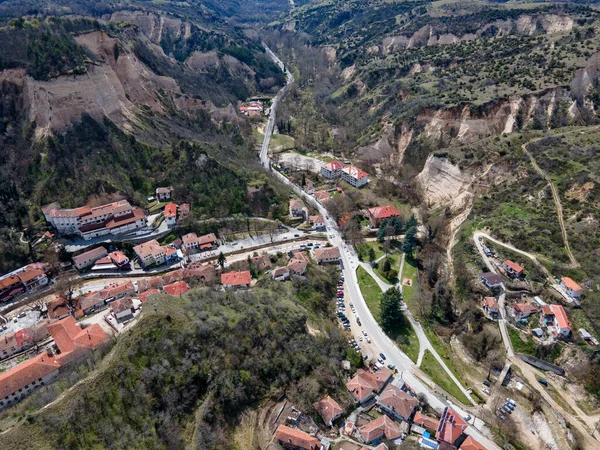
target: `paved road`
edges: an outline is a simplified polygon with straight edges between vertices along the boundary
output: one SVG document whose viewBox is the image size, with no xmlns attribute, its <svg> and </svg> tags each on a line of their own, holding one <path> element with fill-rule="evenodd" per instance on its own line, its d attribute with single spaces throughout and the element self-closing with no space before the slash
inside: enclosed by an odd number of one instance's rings
<svg viewBox="0 0 600 450">
<path fill-rule="evenodd" d="M 598 415 L 589 416 L 582 411 L 577 404 L 570 399 L 563 397 L 563 401 L 571 407 L 575 412 L 576 416 L 559 405 L 549 393 L 546 389 L 540 387 L 537 391 L 556 413 L 567 419 L 580 432 L 585 443 L 585 448 L 600 448 L 600 443 L 590 435 L 590 430 L 594 430 L 599 418 Z M 498 302 L 502 318 L 498 321 L 503 341 L 507 354 L 508 363 L 519 367 L 522 375 L 532 388 L 540 386 L 537 379 L 544 375 L 531 366 L 515 356 L 508 333 L 506 320 L 505 297 L 505 285 L 502 283 L 500 296 Z M 475 232 L 473 236 L 476 246 L 483 260 L 488 268 L 492 272 L 497 273 L 496 269 L 484 252 L 482 243 L 482 239 L 488 239 L 496 244 L 510 249 L 531 259 L 535 262 L 537 261 L 534 255 L 515 248 L 508 244 L 503 243 L 483 232 Z M 562 388 L 553 384 L 552 380 L 548 380 L 558 396 L 562 397 L 561 393 Z"/>
<path fill-rule="evenodd" d="M 391 339 L 381 329 L 368 308 L 360 290 L 356 274 L 356 269 L 359 264 L 358 258 L 351 246 L 346 246 L 333 219 L 329 218 L 327 210 L 312 197 L 308 195 L 279 172 L 272 170 L 273 174 L 289 187 L 308 204 L 317 210 L 325 219 L 329 242 L 340 249 L 341 257 L 346 284 L 346 289 L 349 295 L 348 301 L 352 301 L 361 320 L 363 327 L 377 344 L 378 348 L 387 356 L 386 363 L 394 364 L 400 373 L 402 378 L 415 392 L 423 394 L 431 406 L 441 412 L 446 406 L 450 406 L 464 417 L 469 413 L 435 394 L 421 379 L 416 376 L 415 372 L 425 378 L 409 357 L 401 351 Z M 489 449 L 500 449 L 500 447 L 471 425 L 466 431 Z M 267 129 L 261 151 L 261 162 L 265 168 L 271 169 L 267 151 L 270 138 L 270 134 Z M 281 61 L 267 48 L 267 53 L 282 67 Z M 274 121 L 276 103 L 274 103 L 271 112 Z M 359 330 L 352 330 L 355 335 Z"/>
</svg>

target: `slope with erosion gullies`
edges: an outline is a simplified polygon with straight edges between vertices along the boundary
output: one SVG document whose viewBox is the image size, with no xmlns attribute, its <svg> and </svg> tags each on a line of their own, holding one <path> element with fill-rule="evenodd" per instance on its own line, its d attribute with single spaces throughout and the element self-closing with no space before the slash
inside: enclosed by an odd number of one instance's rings
<svg viewBox="0 0 600 450">
<path fill-rule="evenodd" d="M 436 147 L 449 145 L 454 139 L 465 142 L 528 128 L 559 127 L 570 123 L 589 124 L 596 120 L 592 102 L 598 95 L 598 56 L 595 52 L 600 38 L 596 33 L 598 13 L 591 9 L 574 5 L 511 7 L 498 4 L 486 4 L 487 9 L 475 5 L 463 13 L 447 14 L 438 7 L 423 4 L 383 2 L 372 5 L 355 0 L 342 9 L 339 2 L 329 2 L 296 10 L 287 23 L 277 23 L 278 27 L 308 32 L 310 42 L 320 44 L 328 55 L 334 55 L 341 73 L 334 87 L 314 86 L 321 97 L 328 87 L 329 93 L 324 104 L 345 110 L 335 120 L 345 117 L 355 131 L 350 141 L 355 141 L 359 157 L 370 163 L 390 162 L 394 165 L 403 164 L 405 151 L 422 137 L 429 138 Z M 423 152 L 416 162 L 416 172 L 422 168 L 428 153 Z"/>
<path fill-rule="evenodd" d="M 346 351 L 345 339 L 335 326 L 328 327 L 328 333 L 313 337 L 306 330 L 307 311 L 295 301 L 292 284 L 270 282 L 269 286 L 246 292 L 225 293 L 206 288 L 193 290 L 182 297 L 159 296 L 147 303 L 139 323 L 128 333 L 120 337 L 116 345 L 94 373 L 49 407 L 28 413 L 27 418 L 0 436 L 3 450 L 21 449 L 25 441 L 29 449 L 54 448 L 237 448 L 230 434 L 239 424 L 240 416 L 249 408 L 255 408 L 272 395 L 278 397 L 284 392 L 295 405 L 306 410 L 325 393 L 332 395 L 346 407 L 353 403 L 342 382 L 339 363 Z M 331 306 L 335 284 L 327 281 L 324 291 L 312 287 L 313 293 Z M 324 269 L 318 268 L 323 280 L 334 280 Z M 312 311 L 327 320 L 328 315 L 322 311 Z"/>
</svg>

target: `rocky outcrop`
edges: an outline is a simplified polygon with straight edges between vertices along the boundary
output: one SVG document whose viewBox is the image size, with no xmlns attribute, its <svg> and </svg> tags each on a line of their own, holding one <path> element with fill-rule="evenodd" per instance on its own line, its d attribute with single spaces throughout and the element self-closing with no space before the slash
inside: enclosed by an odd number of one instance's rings
<svg viewBox="0 0 600 450">
<path fill-rule="evenodd" d="M 417 175 L 416 180 L 417 191 L 422 201 L 429 207 L 447 207 L 453 212 L 457 212 L 463 210 L 470 200 L 472 195 L 469 191 L 469 187 L 474 178 L 462 172 L 459 167 L 453 164 L 446 158 L 438 157 L 431 154 L 428 158 L 422 171 Z"/>
</svg>

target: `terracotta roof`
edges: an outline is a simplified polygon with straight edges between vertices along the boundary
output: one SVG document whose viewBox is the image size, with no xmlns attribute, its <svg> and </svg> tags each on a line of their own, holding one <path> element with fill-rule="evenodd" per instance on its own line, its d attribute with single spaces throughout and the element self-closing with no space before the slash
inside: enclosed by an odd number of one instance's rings
<svg viewBox="0 0 600 450">
<path fill-rule="evenodd" d="M 372 373 L 362 369 L 358 370 L 355 375 L 346 385 L 349 391 L 361 402 L 367 398 L 374 391 L 379 392 L 393 373 L 388 368 L 380 368 L 377 372 Z"/>
<path fill-rule="evenodd" d="M 341 415 L 343 411 L 339 404 L 333 399 L 329 395 L 312 405 L 317 411 L 325 423 L 328 424 L 337 418 Z"/>
<path fill-rule="evenodd" d="M 123 216 L 115 217 L 109 220 L 106 224 L 106 228 L 113 229 L 111 228 L 116 228 L 130 224 L 142 219 L 146 218 L 144 211 L 139 208 L 133 208 L 131 213 Z"/>
<path fill-rule="evenodd" d="M 63 354 L 71 352 L 79 348 L 95 348 L 110 338 L 107 335 L 98 324 L 94 324 L 84 329 L 80 328 L 73 317 L 70 316 L 61 320 L 48 325 L 48 329 L 61 353 L 60 358 Z"/>
<path fill-rule="evenodd" d="M 339 259 L 340 257 L 340 252 L 338 248 L 339 247 L 322 247 L 324 248 L 319 248 L 314 250 L 315 257 L 317 260 L 326 259 Z"/>
<path fill-rule="evenodd" d="M 268 255 L 260 255 L 251 258 L 251 262 L 258 267 L 258 268 L 263 269 L 271 267 L 271 264 L 270 259 Z"/>
<path fill-rule="evenodd" d="M 175 203 L 171 202 L 166 205 L 165 204 L 164 213 L 164 217 L 167 218 L 176 217 L 177 213 L 177 206 Z"/>
<path fill-rule="evenodd" d="M 307 268 L 308 264 L 308 262 L 295 259 L 291 259 L 288 264 L 287 267 L 289 270 L 297 274 L 304 274 Z"/>
<path fill-rule="evenodd" d="M 32 383 L 32 382 L 45 377 L 59 368 L 61 364 L 58 360 L 44 352 L 4 372 L 0 373 L 0 400 L 5 397 Z"/>
<path fill-rule="evenodd" d="M 175 296 L 179 296 L 185 293 L 190 290 L 190 289 L 186 282 L 182 281 L 181 281 L 174 283 L 163 287 L 163 288 L 167 294 Z"/>
<path fill-rule="evenodd" d="M 144 303 L 149 300 L 152 296 L 160 294 L 160 291 L 156 289 L 150 289 L 138 294 L 138 297 L 142 303 Z"/>
<path fill-rule="evenodd" d="M 3 290 L 7 289 L 16 285 L 21 285 L 21 281 L 20 278 L 15 275 L 9 275 L 0 279 L 0 289 Z"/>
<path fill-rule="evenodd" d="M 418 400 L 413 397 L 396 386 L 389 384 L 381 394 L 378 403 L 385 406 L 393 411 L 398 413 L 405 418 L 409 418 L 415 408 L 418 404 Z"/>
<path fill-rule="evenodd" d="M 251 275 L 250 271 L 242 271 L 240 272 L 234 271 L 226 273 L 221 275 L 221 282 L 223 285 L 238 286 L 246 285 L 250 285 L 251 281 Z"/>
<path fill-rule="evenodd" d="M 6 334 L 0 336 L 0 351 L 14 347 L 21 348 L 25 343 L 29 342 L 33 343 L 32 340 L 32 333 L 29 328 L 25 328 L 14 333 Z"/>
<path fill-rule="evenodd" d="M 359 431 L 363 439 L 367 443 L 369 443 L 380 438 L 385 435 L 388 440 L 394 440 L 401 436 L 401 431 L 400 426 L 386 415 L 383 415 L 359 428 Z"/>
<path fill-rule="evenodd" d="M 325 221 L 322 215 L 312 215 L 314 216 L 309 216 L 309 222 L 312 223 L 325 223 Z"/>
<path fill-rule="evenodd" d="M 184 245 L 190 245 L 198 242 L 199 241 L 198 237 L 196 233 L 195 233 L 192 232 L 182 236 L 182 240 Z"/>
<path fill-rule="evenodd" d="M 571 289 L 574 291 L 581 291 L 584 289 L 569 277 L 562 277 L 561 280 L 567 288 Z"/>
<path fill-rule="evenodd" d="M 55 299 L 51 300 L 47 303 L 48 315 L 50 318 L 55 319 L 71 312 L 71 309 L 67 303 L 65 298 L 62 296 L 57 296 Z"/>
<path fill-rule="evenodd" d="M 52 212 L 52 210 L 58 209 L 62 208 L 61 207 L 60 203 L 56 202 L 52 202 L 52 203 L 45 205 L 41 206 L 41 209 L 44 215 L 46 215 Z"/>
<path fill-rule="evenodd" d="M 275 439 L 284 444 L 291 445 L 308 450 L 317 450 L 321 447 L 317 438 L 313 437 L 302 431 L 283 425 L 279 425 L 275 433 Z"/>
<path fill-rule="evenodd" d="M 276 278 L 286 275 L 290 275 L 289 274 L 290 271 L 288 267 L 278 267 L 272 271 L 272 275 L 275 279 Z"/>
<path fill-rule="evenodd" d="M 199 245 L 208 244 L 212 244 L 217 241 L 216 235 L 213 233 L 209 233 L 198 238 Z"/>
<path fill-rule="evenodd" d="M 460 446 L 460 450 L 486 450 L 486 447 L 481 444 L 472 437 L 468 436 Z"/>
<path fill-rule="evenodd" d="M 516 311 L 522 314 L 534 314 L 538 312 L 539 311 L 536 305 L 535 305 L 531 303 L 515 303 L 513 307 L 515 311 Z"/>
<path fill-rule="evenodd" d="M 326 163 L 323 167 L 327 170 L 333 172 L 341 169 L 345 167 L 345 164 L 342 163 L 338 161 L 333 161 Z"/>
<path fill-rule="evenodd" d="M 108 253 L 105 247 L 101 246 L 72 257 L 73 261 L 77 265 L 85 263 L 85 261 L 90 260 L 97 260 L 107 255 Z"/>
<path fill-rule="evenodd" d="M 553 311 L 552 310 L 551 305 L 543 305 L 542 304 L 541 309 L 542 314 L 547 315 L 554 315 Z"/>
<path fill-rule="evenodd" d="M 436 438 L 446 443 L 453 444 L 464 431 L 467 427 L 466 422 L 462 419 L 458 413 L 448 407 L 446 407 L 440 421 L 440 425 L 436 433 Z"/>
<path fill-rule="evenodd" d="M 342 171 L 346 173 L 351 177 L 357 179 L 361 179 L 369 176 L 367 175 L 369 174 L 355 166 L 349 166 L 344 168 L 343 167 Z"/>
<path fill-rule="evenodd" d="M 169 186 L 170 187 L 160 187 L 156 189 L 156 194 L 162 194 L 169 193 L 173 191 L 173 188 Z"/>
<path fill-rule="evenodd" d="M 565 309 L 560 305 L 551 305 L 551 308 L 555 316 L 558 325 L 561 329 L 566 328 L 571 329 L 571 328 Z"/>
<path fill-rule="evenodd" d="M 114 263 L 119 265 L 125 263 L 128 259 L 126 255 L 123 252 L 119 251 L 114 251 L 109 254 L 110 259 L 114 262 Z"/>
<path fill-rule="evenodd" d="M 128 298 L 123 298 L 111 303 L 110 305 L 111 309 L 114 314 L 128 310 L 131 310 L 133 307 L 133 302 L 131 298 L 127 297 Z"/>
<path fill-rule="evenodd" d="M 430 430 L 437 430 L 439 426 L 439 420 L 432 418 L 422 414 L 418 410 L 414 416 L 413 421 L 424 428 Z"/>
<path fill-rule="evenodd" d="M 524 271 L 524 267 L 520 266 L 520 265 L 509 260 L 505 260 L 507 261 L 504 261 L 504 265 L 511 269 L 515 272 L 519 274 Z"/>
<path fill-rule="evenodd" d="M 106 286 L 99 292 L 103 293 L 105 299 L 109 299 L 116 296 L 132 293 L 135 291 L 132 281 L 128 280 L 121 283 L 113 283 Z"/>
<path fill-rule="evenodd" d="M 324 190 L 321 190 L 317 191 L 313 194 L 314 198 L 320 201 L 322 201 L 330 199 L 331 196 L 329 192 Z"/>
<path fill-rule="evenodd" d="M 386 206 L 382 206 L 371 208 L 368 211 L 370 216 L 376 219 L 387 219 L 392 217 L 396 217 L 400 215 L 399 211 L 392 205 L 388 205 Z"/>
<path fill-rule="evenodd" d="M 53 218 L 64 218 L 79 217 L 83 215 L 89 214 L 91 213 L 91 209 L 88 205 L 72 209 L 54 209 L 50 211 L 50 216 Z"/>
<path fill-rule="evenodd" d="M 302 251 L 295 251 L 297 252 L 293 252 L 293 259 L 301 261 L 309 261 L 310 258 L 309 257 L 307 253 Z"/>
<path fill-rule="evenodd" d="M 143 259 L 149 256 L 156 257 L 154 256 L 165 252 L 165 248 L 160 245 L 155 239 L 148 241 L 133 247 L 134 252 L 138 255 L 139 258 Z"/>
<path fill-rule="evenodd" d="M 482 307 L 487 307 L 491 309 L 497 309 L 500 307 L 499 306 L 495 298 L 493 297 L 485 297 L 483 301 L 482 299 L 481 305 L 482 303 Z"/>
<path fill-rule="evenodd" d="M 216 276 L 216 270 L 213 265 L 204 265 L 202 266 L 189 267 L 184 270 L 184 278 L 188 279 L 195 278 L 202 279 L 205 281 L 211 281 L 215 280 Z"/>
<path fill-rule="evenodd" d="M 179 206 L 179 209 L 182 214 L 184 214 L 189 213 L 191 209 L 190 204 L 186 203 L 184 203 Z"/>
<path fill-rule="evenodd" d="M 300 200 L 296 199 L 292 199 L 291 201 L 290 199 L 289 208 L 292 209 L 301 209 L 305 207 L 304 203 Z"/>
<path fill-rule="evenodd" d="M 22 282 L 26 284 L 37 278 L 45 274 L 44 270 L 39 268 L 35 268 L 28 266 L 22 271 L 16 274 Z"/>
</svg>

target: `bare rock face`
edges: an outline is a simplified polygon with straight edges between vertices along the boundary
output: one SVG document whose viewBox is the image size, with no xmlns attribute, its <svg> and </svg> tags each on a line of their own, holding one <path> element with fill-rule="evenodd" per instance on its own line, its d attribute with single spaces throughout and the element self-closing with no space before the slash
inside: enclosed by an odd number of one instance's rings
<svg viewBox="0 0 600 450">
<path fill-rule="evenodd" d="M 430 207 L 437 207 L 441 206 L 448 207 L 455 212 L 464 209 L 466 203 L 470 201 L 472 195 L 469 191 L 469 187 L 473 177 L 462 172 L 459 167 L 451 163 L 447 158 L 443 158 L 430 155 L 427 160 L 423 169 L 416 177 L 417 189 L 420 196 L 423 202 Z"/>
</svg>

